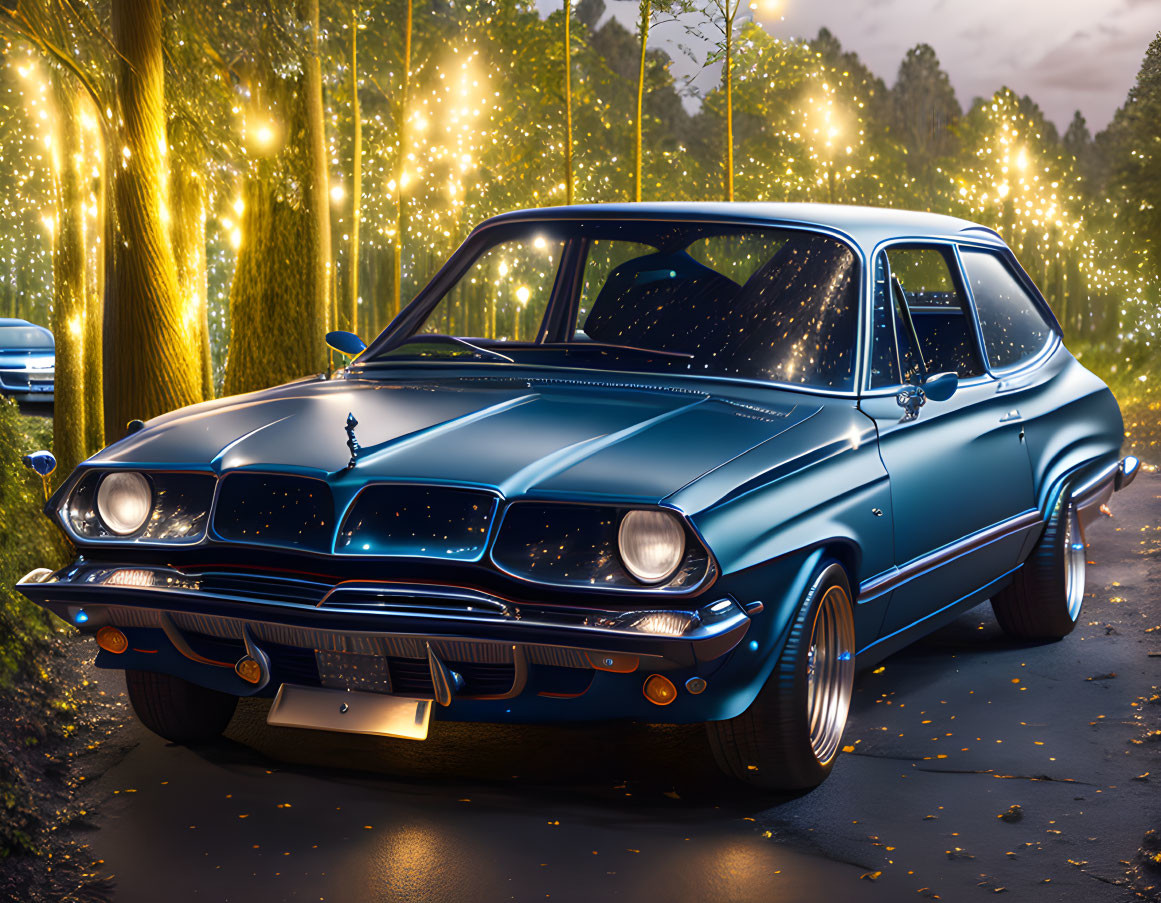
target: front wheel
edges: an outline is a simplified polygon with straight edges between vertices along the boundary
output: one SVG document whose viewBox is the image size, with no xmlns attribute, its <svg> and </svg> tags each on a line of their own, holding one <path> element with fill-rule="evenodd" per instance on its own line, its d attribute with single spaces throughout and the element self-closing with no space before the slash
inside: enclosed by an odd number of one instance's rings
<svg viewBox="0 0 1161 903">
<path fill-rule="evenodd" d="M 153 732 L 170 741 L 185 745 L 207 742 L 216 738 L 226 729 L 235 711 L 238 698 L 229 694 L 205 688 L 168 674 L 136 670 L 126 670 L 125 676 L 129 699 L 139 720 Z"/>
<path fill-rule="evenodd" d="M 855 667 L 855 637 L 850 586 L 843 567 L 831 563 L 819 571 L 806 592 L 785 647 L 773 673 L 748 709 L 733 719 L 707 723 L 710 744 L 719 765 L 725 773 L 756 786 L 777 790 L 799 790 L 817 787 L 829 774 L 837 757 L 851 699 Z"/>
<path fill-rule="evenodd" d="M 1085 588 L 1086 552 L 1076 511 L 1063 495 L 1056 504 L 1040 539 L 1024 563 L 1016 573 L 1012 583 L 994 596 L 992 605 L 996 618 L 1004 632 L 1014 638 L 1025 640 L 1058 640 L 1072 632 L 1080 616 Z"/>
</svg>

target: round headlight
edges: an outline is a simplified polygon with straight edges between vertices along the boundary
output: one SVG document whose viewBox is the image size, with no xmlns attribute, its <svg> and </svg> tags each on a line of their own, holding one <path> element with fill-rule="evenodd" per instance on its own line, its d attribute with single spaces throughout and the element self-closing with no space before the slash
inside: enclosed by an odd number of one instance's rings
<svg viewBox="0 0 1161 903">
<path fill-rule="evenodd" d="M 680 564 L 684 554 L 685 538 L 681 524 L 675 516 L 663 511 L 635 510 L 627 513 L 621 522 L 618 534 L 618 541 L 621 561 L 632 576 L 643 583 L 656 584 L 672 576 Z"/>
<path fill-rule="evenodd" d="M 114 472 L 103 476 L 97 491 L 97 508 L 102 522 L 112 532 L 119 535 L 128 535 L 136 532 L 144 526 L 152 509 L 152 492 L 149 482 L 142 474 L 134 472 Z"/>
</svg>

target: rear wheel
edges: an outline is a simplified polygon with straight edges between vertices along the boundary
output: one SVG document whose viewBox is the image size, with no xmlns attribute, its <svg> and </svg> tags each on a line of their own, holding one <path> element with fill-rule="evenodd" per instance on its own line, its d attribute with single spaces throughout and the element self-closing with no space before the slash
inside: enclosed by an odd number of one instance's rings
<svg viewBox="0 0 1161 903">
<path fill-rule="evenodd" d="M 1063 495 L 1058 501 L 1039 541 L 1021 568 L 1017 571 L 1012 584 L 996 594 L 992 601 L 993 610 L 1001 628 L 1011 637 L 1027 640 L 1058 640 L 1071 633 L 1079 619 L 1083 602 L 1085 585 L 1086 554 L 1076 511 Z"/>
<path fill-rule="evenodd" d="M 719 766 L 730 776 L 767 789 L 793 790 L 814 788 L 827 777 L 837 756 L 850 705 L 855 669 L 855 639 L 850 588 L 844 569 L 836 563 L 821 568 L 806 593 L 780 659 L 767 682 L 747 711 L 730 720 L 707 723 L 710 743 Z"/>
<path fill-rule="evenodd" d="M 213 740 L 225 730 L 235 711 L 237 700 L 235 696 L 202 687 L 168 674 L 127 669 L 125 676 L 129 699 L 138 718 L 151 731 L 172 742 L 189 745 Z"/>
</svg>

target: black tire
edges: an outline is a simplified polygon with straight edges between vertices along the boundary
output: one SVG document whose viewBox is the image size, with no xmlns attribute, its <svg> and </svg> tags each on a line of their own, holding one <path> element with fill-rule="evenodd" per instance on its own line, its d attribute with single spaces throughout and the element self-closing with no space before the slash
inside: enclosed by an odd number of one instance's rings
<svg viewBox="0 0 1161 903">
<path fill-rule="evenodd" d="M 788 791 L 814 788 L 829 775 L 841 746 L 841 734 L 849 708 L 854 672 L 855 643 L 850 585 L 844 569 L 834 562 L 821 567 L 808 587 L 784 649 L 771 676 L 748 709 L 733 719 L 706 723 L 709 741 L 718 765 L 728 775 L 764 789 Z M 832 726 L 824 732 L 825 740 L 812 741 L 810 710 L 811 691 L 812 644 L 828 628 L 836 638 L 838 652 L 815 652 L 816 683 L 835 681 L 837 696 L 833 706 Z"/>
<path fill-rule="evenodd" d="M 230 722 L 237 704 L 237 696 L 205 688 L 168 674 L 127 669 L 125 676 L 129 699 L 139 720 L 153 732 L 174 743 L 189 745 L 207 742 L 219 737 Z"/>
<path fill-rule="evenodd" d="M 995 595 L 992 601 L 993 612 L 1006 635 L 1023 640 L 1059 640 L 1071 633 L 1079 620 L 1084 593 L 1085 573 L 1085 551 L 1078 520 L 1065 492 L 1061 494 L 1037 544 L 1014 576 L 1013 582 Z"/>
</svg>

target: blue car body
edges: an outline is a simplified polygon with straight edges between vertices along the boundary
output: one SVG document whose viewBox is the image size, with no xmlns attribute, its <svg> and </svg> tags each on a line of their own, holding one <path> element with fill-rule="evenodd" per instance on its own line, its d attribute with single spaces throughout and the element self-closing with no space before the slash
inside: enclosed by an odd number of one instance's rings
<svg viewBox="0 0 1161 903">
<path fill-rule="evenodd" d="M 842 564 L 853 590 L 858 663 L 872 664 L 1001 590 L 1029 555 L 1061 493 L 1069 493 L 1085 523 L 1134 470 L 1121 459 L 1122 417 L 1108 388 L 1069 354 L 1047 304 L 995 232 L 939 215 L 820 205 L 652 204 L 578 207 L 518 212 L 486 221 L 365 354 L 338 372 L 167 413 L 87 460 L 61 487 L 47 507 L 83 555 L 58 573 L 34 572 L 18 588 L 84 630 L 115 624 L 130 638 L 126 652 L 101 651 L 97 666 L 160 671 L 237 695 L 273 695 L 282 683 L 319 686 L 324 654 L 364 654 L 386 661 L 391 693 L 422 698 L 440 694 L 429 651 L 462 682 L 439 718 L 490 722 L 569 721 L 618 718 L 671 723 L 725 720 L 746 711 L 775 667 L 811 576 L 825 560 Z M 429 303 L 491 232 L 529 223 L 632 222 L 640 220 L 812 230 L 849 246 L 857 261 L 858 320 L 851 387 L 832 389 L 672 370 L 641 372 L 485 359 L 382 360 L 375 354 L 415 331 Z M 1041 346 L 1018 364 L 959 379 L 953 395 L 908 414 L 898 385 L 872 387 L 871 341 L 884 275 L 879 256 L 892 247 L 937 250 L 963 286 L 962 255 L 984 251 L 1009 268 L 1047 325 Z M 688 553 L 679 576 L 663 586 L 629 582 L 608 552 L 610 522 L 634 509 L 673 511 L 686 531 Z M 125 470 L 147 474 L 156 497 L 151 524 L 129 540 L 84 530 L 100 475 Z M 626 628 L 641 612 L 689 612 L 689 624 L 676 635 Z M 240 655 L 258 650 L 270 672 L 258 687 L 242 681 L 232 667 Z M 667 676 L 679 691 L 662 707 L 645 698 L 641 681 L 652 672 Z M 975 343 L 983 343 L 971 293 L 963 321 Z"/>
<path fill-rule="evenodd" d="M 0 318 L 0 394 L 25 402 L 52 402 L 54 397 L 55 359 L 55 345 L 52 333 L 43 327 L 32 324 L 22 319 Z"/>
</svg>

